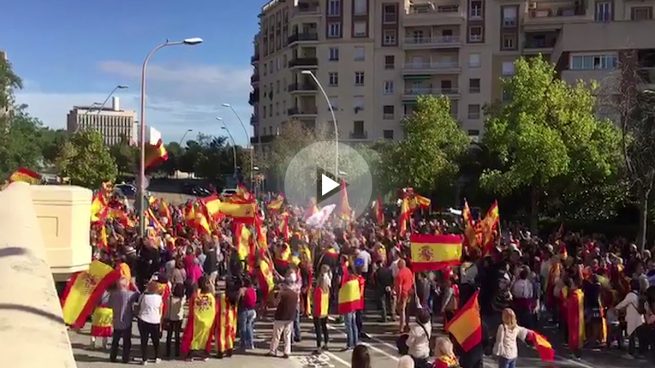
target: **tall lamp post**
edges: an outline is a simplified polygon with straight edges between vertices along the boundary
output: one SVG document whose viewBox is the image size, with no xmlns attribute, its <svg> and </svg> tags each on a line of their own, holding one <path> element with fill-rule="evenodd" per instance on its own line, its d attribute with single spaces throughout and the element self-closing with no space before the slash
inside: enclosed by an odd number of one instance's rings
<svg viewBox="0 0 655 368">
<path fill-rule="evenodd" d="M 337 122 L 332 105 L 329 98 L 320 82 L 313 73 L 309 70 L 304 70 L 300 73 L 304 75 L 309 75 L 314 81 L 316 83 L 328 105 L 329 110 L 331 114 L 334 126 L 335 140 L 335 168 L 334 175 L 339 176 L 339 139 L 338 126 Z"/>
<path fill-rule="evenodd" d="M 216 117 L 216 121 L 217 119 L 222 125 L 221 129 L 226 131 L 228 135 L 232 142 L 233 160 L 233 165 L 234 177 L 236 180 L 237 170 L 237 163 L 236 144 L 234 138 L 221 117 Z"/>
<path fill-rule="evenodd" d="M 101 103 L 93 103 L 91 107 L 86 111 L 84 115 L 85 115 L 97 110 L 98 114 L 100 113 L 108 101 L 118 89 L 125 89 L 130 88 L 126 85 L 116 85 L 107 96 L 105 100 L 100 104 Z"/>
<path fill-rule="evenodd" d="M 187 134 L 193 131 L 192 129 L 187 129 L 183 135 L 179 142 L 180 147 L 181 147 Z"/>
<path fill-rule="evenodd" d="M 223 103 L 222 106 L 227 108 L 231 110 L 237 119 L 240 123 L 243 129 L 248 143 L 250 147 L 250 182 L 254 187 L 254 171 L 253 148 L 250 142 L 250 136 L 246 127 L 243 121 L 238 114 L 231 104 L 227 103 Z"/>
<path fill-rule="evenodd" d="M 167 40 L 163 43 L 158 45 L 148 53 L 142 65 L 141 78 L 140 111 L 140 156 L 139 179 L 139 216 L 140 220 L 139 233 L 141 237 L 145 236 L 146 223 L 144 213 L 145 215 L 145 144 L 146 122 L 145 110 L 146 98 L 146 72 L 148 63 L 151 58 L 156 52 L 165 47 L 181 45 L 197 45 L 204 41 L 200 38 L 194 37 L 196 38 L 188 38 L 181 41 L 171 41 Z"/>
</svg>

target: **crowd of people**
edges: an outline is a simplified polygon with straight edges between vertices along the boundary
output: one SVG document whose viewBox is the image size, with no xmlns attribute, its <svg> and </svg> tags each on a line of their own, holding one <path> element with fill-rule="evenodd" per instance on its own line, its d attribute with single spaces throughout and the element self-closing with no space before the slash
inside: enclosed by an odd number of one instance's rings
<svg viewBox="0 0 655 368">
<path fill-rule="evenodd" d="M 627 339 L 626 359 L 655 359 L 655 260 L 649 250 L 640 250 L 626 239 L 607 239 L 601 235 L 559 231 L 541 238 L 511 223 L 498 229 L 491 248 L 464 247 L 461 265 L 428 272 L 412 272 L 409 242 L 411 233 L 464 233 L 462 222 L 436 218 L 419 209 L 409 217 L 406 231 L 400 222 L 390 218 L 383 222 L 374 213 L 347 222 L 334 216 L 320 228 L 311 228 L 303 221 L 315 211 L 289 205 L 267 210 L 267 204 L 276 197 L 269 194 L 258 199 L 258 220 L 246 224 L 251 234 L 251 253 L 245 258 L 239 253 L 240 231 L 231 217 L 212 220 L 207 232 L 184 212 L 194 203 L 175 206 L 156 199 L 149 202 L 156 221 L 149 223 L 148 237 L 140 238 L 134 225 L 136 218 L 129 204 L 119 198 L 108 198 L 107 205 L 117 215 L 105 217 L 91 225 L 95 258 L 120 270 L 122 279 L 107 291 L 92 316 L 92 340 L 111 338 L 110 361 L 118 360 L 119 340 L 123 340 L 121 360 L 129 362 L 133 320 L 137 321 L 140 338 L 142 363 L 157 362 L 162 358 L 191 360 L 229 357 L 235 352 L 254 349 L 254 321 L 273 321 L 268 355 L 289 358 L 294 344 L 301 341 L 300 320 L 313 321 L 317 354 L 331 349 L 352 350 L 352 368 L 372 367 L 368 348 L 359 342 L 367 336 L 363 310 L 378 309 L 381 322 L 397 321 L 399 367 L 481 368 L 484 354 L 496 356 L 499 368 L 515 368 L 518 355 L 517 339 L 531 343 L 531 333 L 551 323 L 559 326 L 560 336 L 550 337 L 561 342 L 558 353 L 580 358 L 587 348 L 601 347 L 622 350 Z M 465 352 L 457 341 L 440 330 L 473 295 L 478 295 L 482 322 L 482 342 Z M 328 331 L 328 317 L 337 315 L 347 334 L 346 345 L 334 347 Z M 159 349 L 162 331 L 166 332 L 165 355 Z M 148 356 L 148 341 L 154 355 Z"/>
</svg>

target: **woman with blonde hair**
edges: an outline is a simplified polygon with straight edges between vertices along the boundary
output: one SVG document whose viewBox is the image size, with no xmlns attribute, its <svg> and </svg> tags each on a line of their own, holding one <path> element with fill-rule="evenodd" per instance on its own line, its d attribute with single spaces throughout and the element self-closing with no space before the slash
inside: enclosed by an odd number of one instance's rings
<svg viewBox="0 0 655 368">
<path fill-rule="evenodd" d="M 518 355 L 517 338 L 519 338 L 524 341 L 530 330 L 527 329 L 518 325 L 516 316 L 513 310 L 509 308 L 505 308 L 502 312 L 502 322 L 499 326 L 497 331 L 495 343 L 493 349 L 493 354 L 498 357 L 498 368 L 515 368 Z"/>
<path fill-rule="evenodd" d="M 330 266 L 323 264 L 320 269 L 320 273 L 316 281 L 316 286 L 313 291 L 312 310 L 313 323 L 314 325 L 316 340 L 316 349 L 315 353 L 320 353 L 322 350 L 327 352 L 329 339 L 327 326 L 329 309 L 329 304 L 331 284 L 332 274 L 331 276 Z"/>
<path fill-rule="evenodd" d="M 458 360 L 453 351 L 453 344 L 448 338 L 444 337 L 438 337 L 435 342 L 435 354 L 436 358 L 433 365 L 433 368 L 455 368 L 460 367 Z"/>
</svg>

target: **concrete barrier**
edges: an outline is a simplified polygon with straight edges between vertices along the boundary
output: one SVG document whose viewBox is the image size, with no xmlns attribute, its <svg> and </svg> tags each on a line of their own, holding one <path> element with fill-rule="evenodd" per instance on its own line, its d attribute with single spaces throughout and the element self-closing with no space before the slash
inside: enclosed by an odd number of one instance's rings
<svg viewBox="0 0 655 368">
<path fill-rule="evenodd" d="M 0 281 L 0 348 L 0 366 L 16 368 L 49 367 L 76 367 L 68 335 L 63 321 L 51 271 L 46 259 L 42 234 L 33 205 L 29 185 L 22 183 L 14 183 L 0 193 Z"/>
</svg>

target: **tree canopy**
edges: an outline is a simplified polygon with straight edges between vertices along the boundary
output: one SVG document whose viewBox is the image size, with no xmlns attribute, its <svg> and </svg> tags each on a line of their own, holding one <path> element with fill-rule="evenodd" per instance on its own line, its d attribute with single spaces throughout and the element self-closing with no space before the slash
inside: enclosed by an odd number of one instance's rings
<svg viewBox="0 0 655 368">
<path fill-rule="evenodd" d="M 104 144 L 102 135 L 96 131 L 91 130 L 87 131 L 80 131 L 72 135 L 62 148 L 57 159 L 57 166 L 61 176 L 68 177 L 71 184 L 83 186 L 89 188 L 98 188 L 104 181 L 115 181 L 118 171 L 117 166 L 108 149 Z"/>
</svg>

